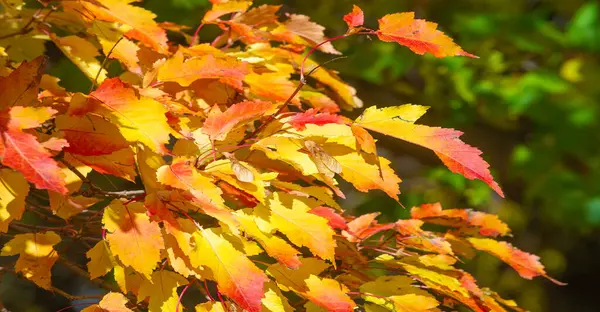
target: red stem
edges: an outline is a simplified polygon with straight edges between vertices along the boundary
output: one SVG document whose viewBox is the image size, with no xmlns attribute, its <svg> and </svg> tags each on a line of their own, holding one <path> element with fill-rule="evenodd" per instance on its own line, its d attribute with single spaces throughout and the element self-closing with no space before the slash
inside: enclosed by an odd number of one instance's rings
<svg viewBox="0 0 600 312">
<path fill-rule="evenodd" d="M 197 280 L 194 280 L 188 284 L 182 291 L 178 299 L 176 307 L 176 312 L 179 312 L 179 306 L 181 305 L 181 301 L 184 294 L 185 294 L 189 287 L 193 285 L 196 281 Z"/>
<path fill-rule="evenodd" d="M 204 25 L 204 23 L 201 23 L 197 28 L 195 31 L 190 44 L 190 47 L 196 44 L 197 38 L 198 40 L 198 35 L 200 30 Z"/>
<path fill-rule="evenodd" d="M 309 56 L 313 53 L 320 47 L 325 44 L 339 39 L 342 39 L 348 36 L 348 34 L 344 34 L 342 35 L 330 38 L 318 44 L 311 48 L 304 58 L 301 65 L 300 76 L 301 83 L 305 81 L 304 73 L 305 63 Z"/>
</svg>

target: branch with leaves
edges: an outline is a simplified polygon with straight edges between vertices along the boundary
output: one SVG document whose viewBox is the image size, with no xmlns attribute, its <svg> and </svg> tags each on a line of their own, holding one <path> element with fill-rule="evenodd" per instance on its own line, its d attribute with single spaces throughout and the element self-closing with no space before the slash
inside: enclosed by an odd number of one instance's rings
<svg viewBox="0 0 600 312">
<path fill-rule="evenodd" d="M 538 258 L 496 238 L 510 235 L 509 227 L 494 215 L 463 209 L 443 209 L 439 203 L 411 208 L 411 218 L 380 224 L 376 214 L 348 217 L 335 199 L 346 197 L 338 185 L 342 179 L 362 193 L 378 189 L 400 203 L 400 180 L 387 159 L 378 155 L 372 131 L 431 149 L 452 172 L 482 181 L 503 196 L 479 150 L 460 140 L 461 131 L 416 124 L 428 107 L 409 104 L 388 108 L 367 107 L 355 121 L 338 114 L 343 109 L 356 109 L 364 106 L 353 87 L 310 58 L 316 51 L 340 55 L 331 42 L 354 35 L 369 35 L 405 46 L 417 54 L 429 53 L 437 57 L 472 56 L 436 28 L 436 24 L 415 18 L 413 13 L 392 13 L 381 18 L 377 29 L 365 28 L 363 12 L 357 7 L 343 19 L 349 27 L 344 35 L 326 39 L 322 27 L 303 15 L 278 16 L 279 6 L 267 5 L 251 8 L 251 0 L 215 1 L 191 37 L 183 26 L 154 22 L 154 14 L 126 1 L 58 1 L 58 6 L 35 13 L 45 15 L 42 27 L 24 27 L 19 36 L 40 36 L 52 41 L 90 80 L 92 87 L 87 94 L 63 89 L 58 78 L 45 74 L 46 58 L 42 55 L 17 64 L 12 60 L 24 58 L 16 50 L 0 48 L 0 57 L 7 58 L 8 65 L 0 71 L 0 134 L 0 233 L 9 233 L 0 256 L 18 256 L 13 270 L 41 287 L 78 300 L 52 285 L 51 267 L 60 260 L 111 292 L 83 311 L 114 310 L 184 311 L 183 297 L 192 286 L 207 296 L 196 300 L 195 311 L 231 310 L 264 311 L 319 310 L 352 311 L 359 306 L 371 310 L 434 311 L 460 305 L 475 311 L 519 310 L 518 306 L 488 289 L 478 287 L 474 277 L 454 265 L 478 251 L 488 252 L 514 268 L 523 278 L 548 277 Z M 202 25 L 218 25 L 224 32 L 209 43 L 197 43 Z M 87 263 L 72 263 L 65 250 L 83 245 Z M 180 33 L 191 40 L 185 47 L 168 41 L 167 30 Z M 6 8 L 0 18 L 24 19 L 23 8 Z M 111 60 L 121 65 L 120 75 L 111 78 L 104 67 Z M 20 221 L 25 213 L 35 214 L 41 225 Z M 426 230 L 424 224 L 436 224 L 435 230 Z"/>
</svg>

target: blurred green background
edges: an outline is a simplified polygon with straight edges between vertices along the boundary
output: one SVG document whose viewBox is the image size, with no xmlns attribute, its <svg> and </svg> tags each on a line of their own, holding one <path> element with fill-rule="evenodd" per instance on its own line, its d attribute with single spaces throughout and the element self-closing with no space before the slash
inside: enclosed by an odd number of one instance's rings
<svg viewBox="0 0 600 312">
<path fill-rule="evenodd" d="M 483 151 L 495 177 L 506 193 L 506 199 L 499 198 L 484 183 L 470 181 L 448 171 L 430 151 L 382 137 L 380 154 L 390 159 L 403 180 L 401 200 L 406 207 L 426 202 L 441 202 L 445 208 L 466 207 L 498 214 L 514 231 L 513 245 L 540 255 L 549 275 L 570 285 L 561 287 L 541 278 L 530 281 L 522 279 L 511 269 L 490 257 L 480 256 L 465 265 L 483 286 L 493 288 L 531 311 L 600 311 L 595 283 L 600 280 L 600 103 L 600 7 L 599 1 L 557 0 L 364 0 L 346 1 L 299 0 L 261 1 L 255 3 L 283 4 L 282 11 L 307 15 L 327 28 L 327 35 L 332 36 L 346 31 L 342 17 L 357 3 L 365 12 L 367 26 L 376 27 L 378 18 L 388 13 L 414 11 L 418 17 L 433 21 L 468 52 L 478 55 L 480 59 L 457 58 L 440 59 L 418 56 L 400 46 L 357 36 L 333 43 L 347 58 L 330 63 L 328 67 L 338 70 L 343 78 L 358 89 L 358 94 L 367 106 L 375 105 L 379 107 L 411 103 L 432 106 L 421 122 L 428 125 L 457 128 L 465 132 L 463 139 Z M 207 0 L 146 0 L 142 5 L 157 14 L 160 21 L 171 21 L 195 28 L 210 5 Z M 409 209 L 404 209 L 381 193 L 353 193 L 348 190 L 348 199 L 342 204 L 356 213 L 380 211 L 382 220 L 392 220 L 409 215 Z M 66 60 L 55 65 L 52 73 L 64 77 L 77 70 Z M 62 79 L 65 85 L 77 88 L 78 76 Z M 16 289 L 12 282 L 10 287 L 0 286 L 3 298 Z M 330 56 L 317 54 L 318 61 L 328 60 Z M 355 117 L 360 111 L 346 113 Z"/>
</svg>

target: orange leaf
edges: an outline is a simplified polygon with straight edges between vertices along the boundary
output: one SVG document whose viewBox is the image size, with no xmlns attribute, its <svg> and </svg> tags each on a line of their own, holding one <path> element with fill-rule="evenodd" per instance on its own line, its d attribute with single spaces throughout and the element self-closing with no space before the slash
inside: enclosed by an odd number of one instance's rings
<svg viewBox="0 0 600 312">
<path fill-rule="evenodd" d="M 437 29 L 437 24 L 423 20 L 414 18 L 414 12 L 406 12 L 402 13 L 388 14 L 379 20 L 379 30 L 376 32 L 380 40 L 388 42 L 396 42 L 407 47 L 416 54 L 422 55 L 427 52 L 432 54 L 438 58 L 450 56 L 465 56 L 477 58 L 477 56 L 467 53 L 460 47 L 454 43 L 452 39 Z"/>
<path fill-rule="evenodd" d="M 238 250 L 227 240 L 223 236 L 213 229 L 204 229 L 194 233 L 193 237 L 196 243 L 196 246 L 190 258 L 192 264 L 197 267 L 204 266 L 210 268 L 220 291 L 238 304 L 244 309 L 251 311 L 261 311 L 261 300 L 264 296 L 264 285 L 268 278 L 263 271 L 254 265 L 243 253 Z"/>
<path fill-rule="evenodd" d="M 269 73 L 257 74 L 253 73 L 245 76 L 244 82 L 250 86 L 250 93 L 257 97 L 278 102 L 284 102 L 294 93 L 296 86 L 293 82 L 289 80 L 289 75 L 285 73 Z M 298 105 L 300 104 L 299 97 L 300 96 L 296 95 L 292 98 L 291 103 Z"/>
<path fill-rule="evenodd" d="M 310 17 L 303 15 L 291 14 L 289 20 L 285 21 L 280 27 L 272 31 L 272 34 L 280 40 L 291 43 L 303 45 L 311 47 L 315 46 L 327 40 L 324 34 L 324 27 L 310 20 Z M 335 49 L 331 42 L 328 42 L 322 45 L 317 49 L 323 52 L 337 55 L 341 53 Z"/>
<path fill-rule="evenodd" d="M 110 174 L 133 182 L 137 175 L 134 154 L 130 148 L 125 148 L 106 155 L 86 156 L 71 154 L 73 158 L 103 174 Z"/>
<path fill-rule="evenodd" d="M 309 211 L 311 213 L 317 215 L 324 218 L 328 220 L 328 224 L 334 229 L 347 229 L 347 225 L 345 220 L 340 214 L 336 213 L 334 209 L 327 207 L 322 206 L 318 206 Z"/>
<path fill-rule="evenodd" d="M 70 153 L 87 156 L 107 155 L 130 146 L 119 132 L 118 128 L 113 124 L 102 118 L 94 115 L 88 115 L 84 117 L 69 116 L 65 114 L 56 117 L 55 122 L 57 129 L 64 132 L 64 137 L 70 145 L 63 150 Z"/>
<path fill-rule="evenodd" d="M 144 97 L 139 97 L 135 90 L 123 82 L 118 78 L 111 78 L 104 81 L 95 91 L 90 94 L 90 97 L 99 100 L 106 111 L 99 111 L 113 123 L 119 126 L 119 130 L 125 139 L 130 142 L 139 142 L 143 143 L 155 151 L 161 153 L 166 153 L 165 143 L 169 142 L 169 134 L 173 132 L 168 123 L 165 114 L 167 110 L 162 104 L 152 99 Z"/>
<path fill-rule="evenodd" d="M 213 3 L 211 10 L 206 13 L 203 19 L 203 22 L 211 22 L 226 14 L 237 12 L 244 12 L 252 5 L 252 1 L 238 0 L 232 0 L 219 3 Z"/>
<path fill-rule="evenodd" d="M 7 76 L 5 77 L 0 77 L 0 93 L 2 97 L 0 101 L 0 110 L 15 106 L 28 106 L 37 101 L 38 90 L 43 71 L 46 63 L 46 57 L 40 56 L 29 62 L 24 62 Z"/>
<path fill-rule="evenodd" d="M 216 79 L 237 89 L 241 89 L 244 76 L 249 73 L 245 62 L 241 62 L 234 58 L 216 57 L 210 54 L 195 58 L 190 59 L 184 62 L 184 58 L 182 53 L 177 53 L 175 56 L 165 62 L 158 70 L 158 81 L 175 82 L 184 87 L 188 86 L 198 79 Z"/>
<path fill-rule="evenodd" d="M 358 6 L 354 5 L 353 8 L 352 12 L 347 14 L 343 17 L 343 19 L 347 24 L 349 28 L 359 27 L 363 25 L 364 23 L 364 14 L 362 10 Z"/>
<path fill-rule="evenodd" d="M 376 217 L 379 216 L 379 213 L 371 213 L 360 216 L 347 224 L 348 229 L 342 232 L 342 233 L 347 240 L 351 242 L 357 242 L 368 238 L 380 232 L 396 227 L 396 224 L 393 223 L 389 224 L 377 224 Z"/>
<path fill-rule="evenodd" d="M 374 106 L 366 109 L 360 117 L 356 120 L 357 124 L 367 129 L 395 137 L 433 150 L 442 161 L 452 172 L 459 173 L 469 179 L 479 179 L 486 183 L 501 196 L 504 196 L 502 191 L 488 170 L 489 164 L 482 158 L 480 150 L 465 143 L 459 139 L 463 132 L 452 129 L 416 125 L 412 123 L 425 112 L 422 106 L 408 104 L 403 106 L 378 109 Z"/>
<path fill-rule="evenodd" d="M 438 203 L 432 204 L 424 204 L 419 207 L 413 207 L 411 210 L 411 217 L 414 219 L 421 219 L 429 223 L 434 223 L 453 227 L 474 226 L 479 228 L 479 234 L 486 236 L 496 236 L 500 235 L 504 236 L 510 233 L 508 226 L 495 215 L 474 211 L 467 209 L 452 209 L 442 210 L 442 206 Z"/>
<path fill-rule="evenodd" d="M 99 303 L 87 307 L 80 312 L 132 312 L 132 310 L 126 307 L 128 300 L 123 294 L 114 292 L 110 292 L 105 295 Z"/>
<path fill-rule="evenodd" d="M 270 111 L 276 107 L 271 102 L 259 101 L 244 101 L 231 106 L 224 112 L 219 112 L 218 109 L 213 109 L 205 121 L 202 128 L 202 132 L 209 136 L 213 140 L 223 140 L 232 129 L 241 124 L 247 123 L 253 120 L 257 119 L 274 112 Z"/>
<path fill-rule="evenodd" d="M 528 279 L 538 276 L 542 276 L 547 278 L 553 282 L 560 285 L 564 285 L 564 284 L 549 277 L 546 273 L 543 266 L 539 261 L 539 257 L 522 251 L 514 247 L 509 243 L 501 241 L 502 242 L 487 238 L 468 238 L 468 240 L 474 248 L 488 253 L 497 257 L 515 269 L 523 278 Z"/>
<path fill-rule="evenodd" d="M 346 121 L 342 116 L 334 114 L 326 113 L 319 113 L 314 109 L 310 109 L 304 112 L 295 114 L 294 116 L 289 119 L 288 123 L 292 125 L 296 130 L 300 131 L 305 129 L 307 124 L 314 124 L 319 126 L 332 123 L 339 124 L 344 124 Z"/>
<path fill-rule="evenodd" d="M 305 280 L 308 290 L 305 294 L 312 302 L 330 311 L 337 312 L 352 312 L 356 306 L 355 302 L 346 294 L 349 290 L 346 286 L 333 279 L 325 278 L 321 278 L 311 274 L 310 277 Z"/>
<path fill-rule="evenodd" d="M 105 208 L 102 220 L 103 225 L 108 232 L 106 236 L 111 252 L 118 257 L 121 262 L 125 265 L 130 266 L 135 270 L 149 278 L 152 272 L 157 266 L 161 258 L 160 253 L 164 246 L 163 238 L 158 223 L 150 221 L 143 204 L 138 202 L 131 203 L 126 206 L 119 201 L 115 199 L 109 206 Z"/>
<path fill-rule="evenodd" d="M 81 1 L 76 4 L 66 4 L 67 7 L 74 6 L 75 10 L 74 14 L 80 14 L 76 5 L 83 5 L 85 14 L 92 14 L 94 19 L 112 22 L 116 22 L 130 26 L 134 29 L 129 30 L 125 35 L 126 37 L 138 40 L 160 53 L 168 53 L 168 48 L 166 31 L 157 25 L 154 19 L 157 15 L 140 7 L 128 4 L 132 1 L 112 0 L 101 0 L 102 7 L 87 1 Z"/>
</svg>

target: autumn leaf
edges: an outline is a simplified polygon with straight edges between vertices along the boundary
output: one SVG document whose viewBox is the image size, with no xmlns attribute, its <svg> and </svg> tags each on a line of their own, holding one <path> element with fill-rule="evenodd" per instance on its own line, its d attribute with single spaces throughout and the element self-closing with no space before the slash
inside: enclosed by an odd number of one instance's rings
<svg viewBox="0 0 600 312">
<path fill-rule="evenodd" d="M 128 300 L 123 294 L 114 292 L 109 292 L 101 299 L 99 303 L 87 307 L 80 312 L 131 312 L 134 311 L 126 307 Z"/>
<path fill-rule="evenodd" d="M 61 37 L 50 35 L 56 45 L 91 81 L 100 83 L 107 78 L 107 71 L 102 66 L 96 57 L 100 55 L 97 47 L 93 45 L 90 41 L 74 35 L 71 36 Z"/>
<path fill-rule="evenodd" d="M 95 91 L 90 94 L 90 97 L 101 102 L 103 108 L 99 111 L 113 123 L 119 126 L 119 130 L 124 138 L 130 142 L 140 142 L 146 145 L 155 151 L 162 154 L 166 152 L 165 144 L 169 141 L 169 135 L 172 131 L 168 123 L 165 114 L 167 110 L 162 104 L 152 99 L 138 96 L 133 88 L 124 83 L 118 78 L 112 78 L 104 81 Z"/>
<path fill-rule="evenodd" d="M 323 125 L 328 124 L 334 123 L 339 124 L 343 124 L 347 121 L 342 117 L 338 115 L 329 113 L 318 113 L 318 111 L 314 109 L 310 109 L 304 112 L 295 114 L 294 116 L 289 119 L 288 123 L 293 126 L 296 130 L 300 131 L 305 129 L 307 124 Z"/>
<path fill-rule="evenodd" d="M 522 251 L 512 246 L 510 243 L 498 241 L 487 238 L 476 238 L 472 237 L 467 239 L 473 247 L 479 250 L 484 251 L 500 259 L 512 267 L 518 272 L 520 276 L 526 279 L 531 279 L 537 276 L 542 276 L 547 278 L 557 284 L 561 285 L 564 284 L 551 278 L 545 273 L 544 266 L 539 261 L 539 257 Z"/>
<path fill-rule="evenodd" d="M 442 206 L 438 203 L 432 204 L 423 204 L 418 207 L 411 208 L 411 217 L 414 219 L 420 219 L 430 223 L 434 223 L 454 227 L 470 226 L 479 228 L 479 234 L 485 236 L 504 236 L 509 234 L 510 230 L 506 224 L 499 219 L 496 215 L 464 209 L 450 209 L 442 210 Z"/>
<path fill-rule="evenodd" d="M 362 10 L 358 6 L 354 5 L 353 8 L 352 12 L 349 13 L 344 16 L 343 19 L 347 24 L 349 28 L 353 28 L 362 26 L 364 23 L 364 14 Z"/>
<path fill-rule="evenodd" d="M 104 55 L 112 59 L 117 59 L 130 71 L 138 75 L 142 75 L 142 70 L 139 64 L 139 60 L 137 53 L 140 48 L 133 42 L 123 36 L 132 28 L 126 25 L 95 20 L 92 25 L 92 27 L 88 29 L 88 32 L 95 34 L 102 48 Z"/>
<path fill-rule="evenodd" d="M 24 62 L 7 76 L 3 77 L 0 77 L 0 94 L 2 94 L 2 98 L 0 101 L 0 110 L 2 110 L 14 106 L 29 106 L 36 102 L 38 93 L 39 86 L 46 63 L 46 59 L 43 55 L 36 58 L 29 62 Z"/>
<path fill-rule="evenodd" d="M 300 260 L 302 264 L 298 269 L 290 269 L 278 263 L 272 265 L 267 268 L 266 272 L 275 279 L 279 288 L 284 291 L 293 291 L 301 294 L 309 290 L 306 281 L 311 276 L 317 276 L 327 269 L 331 266 L 324 261 L 316 258 L 301 258 Z"/>
<path fill-rule="evenodd" d="M 231 106 L 224 112 L 216 111 L 213 109 L 205 121 L 202 128 L 202 132 L 207 135 L 213 140 L 223 140 L 231 130 L 232 131 L 237 126 L 260 118 L 270 113 L 272 114 L 275 107 L 271 102 L 259 101 L 244 101 Z"/>
<path fill-rule="evenodd" d="M 407 47 L 416 54 L 422 55 L 427 52 L 432 54 L 438 58 L 450 56 L 466 56 L 476 58 L 478 57 L 468 53 L 463 50 L 449 37 L 436 29 L 438 24 L 419 19 L 415 19 L 413 12 L 389 14 L 379 19 L 379 28 L 376 32 L 380 40 L 387 42 L 396 42 Z"/>
<path fill-rule="evenodd" d="M 257 240 L 268 254 L 279 262 L 291 269 L 297 269 L 301 264 L 299 257 L 300 252 L 285 241 L 277 236 L 270 233 L 264 232 L 259 228 L 258 223 L 261 221 L 248 210 L 237 210 L 236 214 L 244 232 L 245 232 L 254 239 Z"/>
<path fill-rule="evenodd" d="M 357 304 L 346 294 L 350 291 L 346 286 L 333 279 L 325 278 L 320 278 L 312 274 L 308 279 L 305 280 L 308 290 L 305 294 L 307 298 L 316 304 L 330 311 L 340 312 L 353 311 Z"/>
<path fill-rule="evenodd" d="M 276 29 L 271 32 L 274 36 L 282 41 L 290 43 L 303 45 L 311 47 L 315 46 L 326 41 L 327 39 L 324 35 L 324 27 L 310 20 L 308 16 L 296 14 L 291 14 L 287 20 Z M 330 42 L 326 42 L 318 47 L 320 51 L 331 54 L 342 54 L 336 50 Z"/>
<path fill-rule="evenodd" d="M 53 246 L 59 243 L 61 240 L 60 236 L 54 232 L 49 231 L 44 233 L 36 233 L 18 234 L 4 245 L 0 252 L 0 256 L 11 256 L 19 254 L 17 261 L 14 268 L 16 272 L 22 273 L 24 277 L 32 281 L 42 288 L 49 290 L 51 289 L 51 268 L 58 259 L 58 255 Z"/>
<path fill-rule="evenodd" d="M 284 193 L 274 193 L 267 206 L 260 205 L 254 208 L 258 216 L 268 222 L 276 229 L 285 235 L 291 242 L 300 247 L 306 246 L 313 254 L 326 260 L 334 261 L 334 249 L 336 245 L 333 238 L 334 234 L 326 219 L 310 213 L 311 207 L 306 204 L 301 198 L 292 196 Z"/>
<path fill-rule="evenodd" d="M 269 100 L 277 102 L 284 102 L 294 93 L 296 86 L 293 82 L 289 80 L 289 74 L 275 72 L 273 73 L 264 73 L 260 74 L 252 73 L 245 76 L 244 81 L 250 88 L 250 93 L 260 99 Z M 299 106 L 300 103 L 298 95 L 295 95 L 290 102 Z"/>
<path fill-rule="evenodd" d="M 317 215 L 324 218 L 328 220 L 328 224 L 331 228 L 336 229 L 347 229 L 347 225 L 345 220 L 340 214 L 336 213 L 334 209 L 327 207 L 322 206 L 318 206 L 310 210 L 310 213 Z"/>
<path fill-rule="evenodd" d="M 230 1 L 226 1 L 222 3 L 214 3 L 211 9 L 205 14 L 203 18 L 203 22 L 211 22 L 227 14 L 237 12 L 244 12 L 252 5 L 252 1 L 238 0 L 232 0 Z"/>
<path fill-rule="evenodd" d="M 98 172 L 104 174 L 110 174 L 133 182 L 137 174 L 135 166 L 134 152 L 129 148 L 125 148 L 106 155 L 85 156 L 73 154 L 71 156 L 76 160 L 92 168 Z"/>
<path fill-rule="evenodd" d="M 230 57 L 216 57 L 210 54 L 203 56 L 189 59 L 184 62 L 184 58 L 182 53 L 176 53 L 175 56 L 169 59 L 159 68 L 157 77 L 159 81 L 170 82 L 175 82 L 184 87 L 188 87 L 195 81 L 199 79 L 216 79 L 237 89 L 241 89 L 243 80 L 248 71 L 246 63 Z"/>
<path fill-rule="evenodd" d="M 242 253 L 213 229 L 205 229 L 197 231 L 193 235 L 196 246 L 190 258 L 192 264 L 197 267 L 206 266 L 211 270 L 220 291 L 238 304 L 244 309 L 251 311 L 260 311 L 262 305 L 261 300 L 264 296 L 264 284 L 268 279 L 264 272 L 257 267 Z"/>
<path fill-rule="evenodd" d="M 27 180 L 35 184 L 38 188 L 52 190 L 62 194 L 67 192 L 63 178 L 60 173 L 60 169 L 55 160 L 51 158 L 51 154 L 38 142 L 36 137 L 28 133 L 22 132 L 22 130 L 39 126 L 57 112 L 53 109 L 45 107 L 36 108 L 15 106 L 8 110 L 0 111 L 0 131 L 2 138 L 0 141 L 0 154 L 3 164 L 16 170 L 22 173 Z"/>
<path fill-rule="evenodd" d="M 116 261 L 113 256 L 109 248 L 108 244 L 105 240 L 101 240 L 92 248 L 86 253 L 86 257 L 91 260 L 87 264 L 88 271 L 90 275 L 90 279 L 94 279 L 103 276 L 109 272 L 115 267 Z"/>
<path fill-rule="evenodd" d="M 82 1 L 75 4 L 68 3 L 65 6 L 76 12 L 83 11 L 93 16 L 88 16 L 91 20 L 96 19 L 109 22 L 116 22 L 130 26 L 132 29 L 126 32 L 125 36 L 129 38 L 138 40 L 160 53 L 166 53 L 168 48 L 166 31 L 157 25 L 154 19 L 156 15 L 140 7 L 129 4 L 132 1 L 110 0 L 103 0 L 97 4 L 90 1 Z"/>
<path fill-rule="evenodd" d="M 109 122 L 105 119 L 94 115 L 88 115 L 80 117 L 65 115 L 58 115 L 55 120 L 56 128 L 64 133 L 64 137 L 70 145 L 63 150 L 66 152 L 86 156 L 90 156 L 107 155 L 130 146 L 120 133 L 116 125 Z"/>
<path fill-rule="evenodd" d="M 10 222 L 14 220 L 20 220 L 25 209 L 25 201 L 30 189 L 29 184 L 22 174 L 7 168 L 5 168 L 0 170 L 0 233 L 7 233 Z"/>
<path fill-rule="evenodd" d="M 398 138 L 433 150 L 442 161 L 452 172 L 459 173 L 469 179 L 479 179 L 486 183 L 501 196 L 504 196 L 502 191 L 488 170 L 489 164 L 480 157 L 481 150 L 466 144 L 459 139 L 463 132 L 452 129 L 425 126 L 412 124 L 425 112 L 424 107 L 408 104 L 403 106 L 379 109 L 373 106 L 365 110 L 361 116 L 357 118 L 356 123 L 364 128 Z"/>
<path fill-rule="evenodd" d="M 103 225 L 108 232 L 106 236 L 111 252 L 125 265 L 130 266 L 135 270 L 148 278 L 150 278 L 152 272 L 157 266 L 161 258 L 160 253 L 164 246 L 162 235 L 158 223 L 150 221 L 142 204 L 138 202 L 131 203 L 126 206 L 117 200 L 114 200 L 109 206 L 105 208 L 102 220 Z"/>
<path fill-rule="evenodd" d="M 344 231 L 342 233 L 348 241 L 353 242 L 358 242 L 366 239 L 380 232 L 391 229 L 395 227 L 395 223 L 387 224 L 377 224 L 377 221 L 375 219 L 380 213 L 369 213 L 361 216 L 347 223 L 347 229 Z"/>
<path fill-rule="evenodd" d="M 151 278 L 141 283 L 138 295 L 138 300 L 140 299 L 149 298 L 149 312 L 175 312 L 179 296 L 177 292 L 177 287 L 188 284 L 187 279 L 177 273 L 165 270 L 154 271 Z"/>
</svg>

